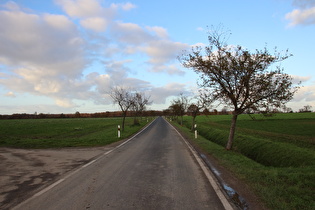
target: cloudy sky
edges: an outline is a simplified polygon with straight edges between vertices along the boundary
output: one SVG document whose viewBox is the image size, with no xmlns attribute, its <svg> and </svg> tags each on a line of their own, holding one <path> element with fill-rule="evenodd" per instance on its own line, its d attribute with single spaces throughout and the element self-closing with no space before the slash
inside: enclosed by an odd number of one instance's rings
<svg viewBox="0 0 315 210">
<path fill-rule="evenodd" d="M 280 64 L 286 72 L 301 82 L 303 86 L 292 101 L 287 105 L 296 111 L 306 105 L 311 105 L 315 110 L 315 0 L 197 0 L 193 1 L 165 0 L 155 1 L 139 0 L 121 1 L 99 0 L 26 0 L 6 1 L 0 0 L 0 114 L 25 113 L 73 113 L 77 111 L 90 113 L 117 110 L 107 94 L 112 86 L 127 86 L 150 95 L 153 102 L 150 109 L 166 109 L 171 99 L 181 93 L 190 94 L 196 90 L 198 76 L 191 70 L 182 68 L 177 58 L 184 50 L 196 45 L 207 45 L 207 26 L 216 26 L 221 24 L 232 32 L 228 42 L 232 45 L 241 45 L 251 50 L 260 49 L 266 46 L 272 51 L 276 45 L 279 50 L 288 50 L 294 55 Z"/>
</svg>

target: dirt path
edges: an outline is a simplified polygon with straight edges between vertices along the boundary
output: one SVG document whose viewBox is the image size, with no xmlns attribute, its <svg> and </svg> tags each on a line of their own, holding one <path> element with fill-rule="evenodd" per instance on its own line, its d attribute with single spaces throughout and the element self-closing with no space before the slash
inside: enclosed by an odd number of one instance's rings
<svg viewBox="0 0 315 210">
<path fill-rule="evenodd" d="M 0 148 L 0 209 L 9 209 L 42 189 L 49 184 L 54 182 L 59 177 L 79 166 L 95 158 L 99 155 L 115 147 L 119 143 L 115 143 L 105 147 L 83 148 L 44 149 L 22 149 Z"/>
</svg>

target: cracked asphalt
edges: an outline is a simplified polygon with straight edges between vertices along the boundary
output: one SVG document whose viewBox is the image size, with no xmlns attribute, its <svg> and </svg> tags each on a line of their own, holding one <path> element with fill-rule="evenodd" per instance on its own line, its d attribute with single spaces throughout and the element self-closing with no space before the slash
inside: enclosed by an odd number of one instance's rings
<svg viewBox="0 0 315 210">
<path fill-rule="evenodd" d="M 86 163 L 100 154 L 113 148 L 114 144 L 109 146 L 90 148 L 74 148 L 52 149 L 24 149 L 0 148 L 0 209 L 9 209 L 26 199 L 46 186 L 52 183 L 61 176 Z"/>
</svg>

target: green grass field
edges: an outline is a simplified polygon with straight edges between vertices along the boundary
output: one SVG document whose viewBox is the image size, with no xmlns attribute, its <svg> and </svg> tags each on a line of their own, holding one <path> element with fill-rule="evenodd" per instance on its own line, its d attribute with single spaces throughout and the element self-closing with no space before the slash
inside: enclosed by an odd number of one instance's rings
<svg viewBox="0 0 315 210">
<path fill-rule="evenodd" d="M 263 117 L 260 115 L 254 115 L 255 121 L 247 115 L 240 115 L 237 122 L 237 129 L 234 143 L 232 151 L 226 151 L 224 148 L 228 138 L 231 115 L 203 116 L 197 116 L 198 131 L 200 135 L 197 140 L 193 139 L 193 135 L 189 130 L 191 127 L 191 117 L 184 117 L 184 127 L 177 126 L 189 135 L 203 150 L 217 158 L 223 165 L 231 170 L 240 179 L 249 184 L 253 191 L 258 195 L 268 208 L 273 209 L 315 209 L 315 198 L 314 200 L 315 189 L 315 113 L 292 113 L 288 114 L 280 114 L 270 117 Z"/>
<path fill-rule="evenodd" d="M 191 125 L 191 117 L 184 117 L 184 127 L 178 126 L 185 132 L 206 152 L 217 158 L 224 166 L 228 168 L 240 179 L 248 183 L 252 189 L 270 209 L 315 209 L 315 201 L 314 197 L 315 187 L 315 113 L 294 113 L 290 114 L 280 114 L 266 118 L 259 115 L 254 115 L 256 120 L 252 120 L 248 115 L 240 115 L 237 124 L 237 131 L 232 152 L 224 149 L 228 135 L 231 115 L 213 116 L 197 116 L 199 137 L 195 140 L 189 129 Z M 102 146 L 119 140 L 117 136 L 117 125 L 121 123 L 121 118 L 83 118 L 85 119 L 77 118 L 73 119 L 44 119 L 22 120 L 0 120 L 0 146 L 22 148 L 46 148 Z M 148 121 L 141 121 L 141 126 L 133 126 L 133 118 L 127 118 L 126 126 L 121 138 L 127 138 L 142 128 Z"/>
<path fill-rule="evenodd" d="M 139 130 L 147 123 L 147 120 L 141 121 L 140 126 L 133 126 L 133 118 L 127 118 L 126 120 L 125 131 L 121 133 L 121 138 L 118 140 L 117 133 L 117 126 L 121 124 L 122 118 L 74 118 L 72 119 L 68 118 L 66 119 L 34 119 L 12 120 L 0 120 L 0 146 L 6 147 L 27 148 L 49 148 L 72 147 L 83 147 L 100 146 L 112 143 L 121 139 L 126 138 L 137 132 Z"/>
</svg>

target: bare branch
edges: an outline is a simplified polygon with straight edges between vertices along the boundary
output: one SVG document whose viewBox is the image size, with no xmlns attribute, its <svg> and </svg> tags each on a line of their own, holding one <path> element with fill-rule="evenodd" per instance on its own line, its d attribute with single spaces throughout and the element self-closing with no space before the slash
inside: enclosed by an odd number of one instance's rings
<svg viewBox="0 0 315 210">
<path fill-rule="evenodd" d="M 291 76 L 283 73 L 279 66 L 275 68 L 271 68 L 274 64 L 282 61 L 292 56 L 286 50 L 285 53 L 279 53 L 275 47 L 274 55 L 270 54 L 266 47 L 262 50 L 257 50 L 253 53 L 246 49 L 240 46 L 227 45 L 226 41 L 228 40 L 230 32 L 222 32 L 220 25 L 219 30 L 209 31 L 209 46 L 204 48 L 204 54 L 202 47 L 196 47 L 192 49 L 192 53 L 185 54 L 179 59 L 184 67 L 193 69 L 195 72 L 200 74 L 201 83 L 201 87 L 210 89 L 213 98 L 233 107 L 235 116 L 232 119 L 236 121 L 238 115 L 242 113 L 247 109 L 253 109 L 264 108 L 270 106 L 279 107 L 291 100 L 298 87 L 293 85 Z M 231 127 L 230 140 L 233 139 L 235 126 L 237 122 L 233 122 Z M 226 147 L 230 149 L 231 144 Z"/>
</svg>

